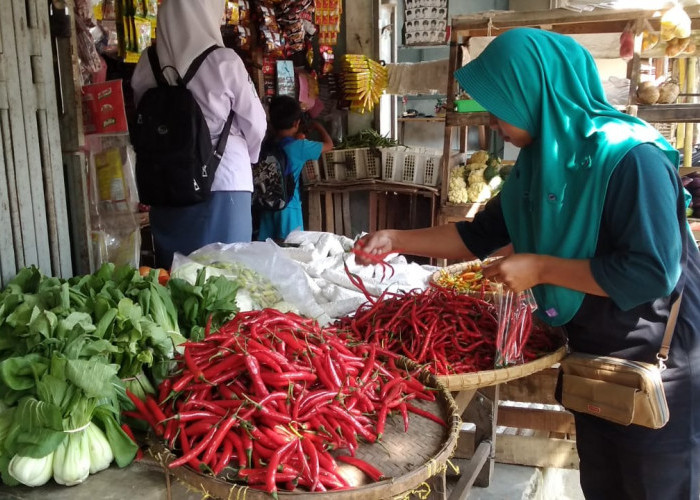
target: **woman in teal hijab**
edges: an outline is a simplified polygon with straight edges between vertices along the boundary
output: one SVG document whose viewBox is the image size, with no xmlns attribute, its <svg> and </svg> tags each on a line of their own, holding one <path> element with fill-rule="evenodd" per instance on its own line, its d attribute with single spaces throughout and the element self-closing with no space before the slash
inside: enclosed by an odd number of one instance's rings
<svg viewBox="0 0 700 500">
<path fill-rule="evenodd" d="M 501 190 L 473 220 L 423 229 L 378 231 L 363 237 L 363 250 L 378 254 L 396 249 L 407 254 L 455 260 L 484 259 L 503 246 L 512 245 L 513 253 L 484 269 L 484 275 L 516 292 L 533 289 L 542 321 L 564 328 L 572 350 L 654 363 L 661 341 L 670 305 L 683 289 L 683 299 L 663 380 L 671 415 L 669 423 L 658 431 L 638 426 L 621 426 L 589 415 L 575 414 L 582 489 L 588 499 L 697 498 L 700 494 L 700 315 L 700 254 L 687 228 L 682 184 L 677 172 L 678 154 L 653 128 L 641 120 L 617 111 L 607 102 L 592 55 L 570 37 L 531 28 L 518 28 L 505 32 L 488 45 L 481 55 L 454 74 L 463 89 L 491 113 L 491 127 L 520 150 L 513 170 Z"/>
</svg>

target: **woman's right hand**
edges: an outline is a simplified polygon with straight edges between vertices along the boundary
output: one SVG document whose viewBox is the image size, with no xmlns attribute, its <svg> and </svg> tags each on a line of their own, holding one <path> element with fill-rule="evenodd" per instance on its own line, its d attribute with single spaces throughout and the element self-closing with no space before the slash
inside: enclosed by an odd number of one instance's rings
<svg viewBox="0 0 700 500">
<path fill-rule="evenodd" d="M 395 250 L 395 244 L 394 240 L 395 232 L 392 230 L 381 230 L 366 235 L 359 239 L 355 244 L 355 248 L 361 251 L 355 253 L 355 260 L 358 264 L 363 265 L 373 264 L 373 261 L 363 256 L 362 254 L 369 254 L 374 255 L 385 254 Z"/>
</svg>

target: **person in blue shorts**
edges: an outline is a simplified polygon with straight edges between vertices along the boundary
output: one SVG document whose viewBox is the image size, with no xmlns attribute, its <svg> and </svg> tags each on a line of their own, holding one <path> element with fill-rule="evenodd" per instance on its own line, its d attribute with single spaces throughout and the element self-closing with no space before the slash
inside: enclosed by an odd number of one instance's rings
<svg viewBox="0 0 700 500">
<path fill-rule="evenodd" d="M 520 150 L 512 172 L 501 190 L 473 220 L 414 230 L 382 230 L 365 236 L 357 245 L 374 255 L 395 250 L 418 256 L 456 260 L 482 259 L 511 243 L 513 253 L 484 268 L 484 275 L 516 292 L 532 289 L 542 321 L 563 328 L 573 351 L 655 363 L 672 304 L 682 294 L 676 326 L 662 379 L 670 413 L 669 423 L 659 429 L 617 424 L 589 414 L 574 412 L 581 487 L 586 499 L 632 499 L 698 500 L 700 493 L 700 255 L 685 216 L 686 197 L 678 171 L 679 154 L 650 124 L 615 109 L 607 102 L 596 66 L 589 52 L 568 36 L 531 28 L 516 28 L 497 36 L 478 57 L 454 73 L 461 87 L 491 113 L 490 126 Z M 369 264 L 371 259 L 359 256 L 358 263 Z"/>
<path fill-rule="evenodd" d="M 292 170 L 295 180 L 295 192 L 288 204 L 282 211 L 260 211 L 258 240 L 264 241 L 269 238 L 276 240 L 284 240 L 292 230 L 303 230 L 303 220 L 300 187 L 300 177 L 305 163 L 310 160 L 318 160 L 321 154 L 333 149 L 334 145 L 331 137 L 322 125 L 315 121 L 310 121 L 308 125 L 310 129 L 317 131 L 323 142 L 314 141 L 303 138 L 299 131 L 302 115 L 302 110 L 297 100 L 289 96 L 276 96 L 271 101 L 269 107 L 269 124 L 276 139 L 282 147 L 287 157 L 287 161 Z"/>
</svg>

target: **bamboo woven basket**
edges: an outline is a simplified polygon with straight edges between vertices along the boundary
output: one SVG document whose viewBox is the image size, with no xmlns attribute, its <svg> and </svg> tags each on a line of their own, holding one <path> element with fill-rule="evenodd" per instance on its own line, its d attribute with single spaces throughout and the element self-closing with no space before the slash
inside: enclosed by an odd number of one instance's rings
<svg viewBox="0 0 700 500">
<path fill-rule="evenodd" d="M 527 376 L 550 367 L 560 361 L 567 353 L 567 345 L 562 345 L 559 349 L 534 360 L 523 364 L 511 366 L 499 369 L 488 370 L 484 370 L 476 372 L 450 375 L 437 377 L 440 382 L 449 390 L 453 391 L 468 390 L 496 385 Z"/>
<path fill-rule="evenodd" d="M 422 370 L 418 376 L 425 385 L 437 389 L 435 402 L 417 401 L 413 403 L 423 409 L 437 413 L 445 419 L 448 428 L 414 414 L 410 414 L 409 432 L 404 433 L 401 418 L 387 419 L 384 438 L 380 444 L 361 443 L 357 451 L 357 456 L 373 464 L 390 478 L 347 490 L 310 493 L 304 490 L 289 492 L 278 490 L 279 497 L 288 499 L 317 498 L 324 500 L 375 500 L 402 497 L 412 492 L 426 492 L 427 480 L 445 471 L 448 459 L 452 456 L 456 447 L 461 421 L 455 402 L 451 394 L 434 375 Z M 166 448 L 161 441 L 148 437 L 148 454 L 150 463 L 211 498 L 245 500 L 269 500 L 271 495 L 261 490 L 202 474 L 187 466 L 170 469 L 166 466 L 177 457 Z M 405 365 L 411 369 L 419 366 L 404 358 Z"/>
<path fill-rule="evenodd" d="M 490 386 L 503 383 L 530 375 L 538 371 L 548 368 L 557 363 L 568 353 L 563 332 L 559 329 L 554 329 L 552 334 L 560 337 L 562 346 L 555 351 L 529 362 L 504 368 L 469 373 L 441 376 L 437 377 L 448 390 L 467 390 Z M 476 264 L 488 264 L 501 257 L 487 258 L 483 261 L 473 260 L 448 266 L 437 271 L 430 278 L 431 285 L 440 286 L 437 282 L 442 272 L 456 275 Z M 488 302 L 495 298 L 496 292 L 469 291 L 468 295 L 480 298 Z"/>
</svg>

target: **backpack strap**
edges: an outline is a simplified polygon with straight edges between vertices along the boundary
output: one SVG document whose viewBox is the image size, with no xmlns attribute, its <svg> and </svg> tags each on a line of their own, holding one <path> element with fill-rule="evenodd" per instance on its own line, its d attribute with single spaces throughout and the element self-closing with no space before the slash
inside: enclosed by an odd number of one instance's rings
<svg viewBox="0 0 700 500">
<path fill-rule="evenodd" d="M 148 58 L 155 78 L 158 86 L 169 86 L 169 84 L 165 78 L 163 73 L 157 53 L 155 45 L 150 45 L 147 50 Z"/>
<path fill-rule="evenodd" d="M 235 111 L 231 110 L 228 116 L 220 136 L 217 142 L 216 147 L 212 154 L 214 156 L 221 160 L 225 149 L 233 119 Z"/>
<path fill-rule="evenodd" d="M 182 84 L 185 85 L 191 80 L 201 65 L 202 63 L 211 52 L 221 47 L 217 45 L 212 45 L 206 49 L 198 56 L 193 60 L 187 71 L 182 79 Z"/>
</svg>

